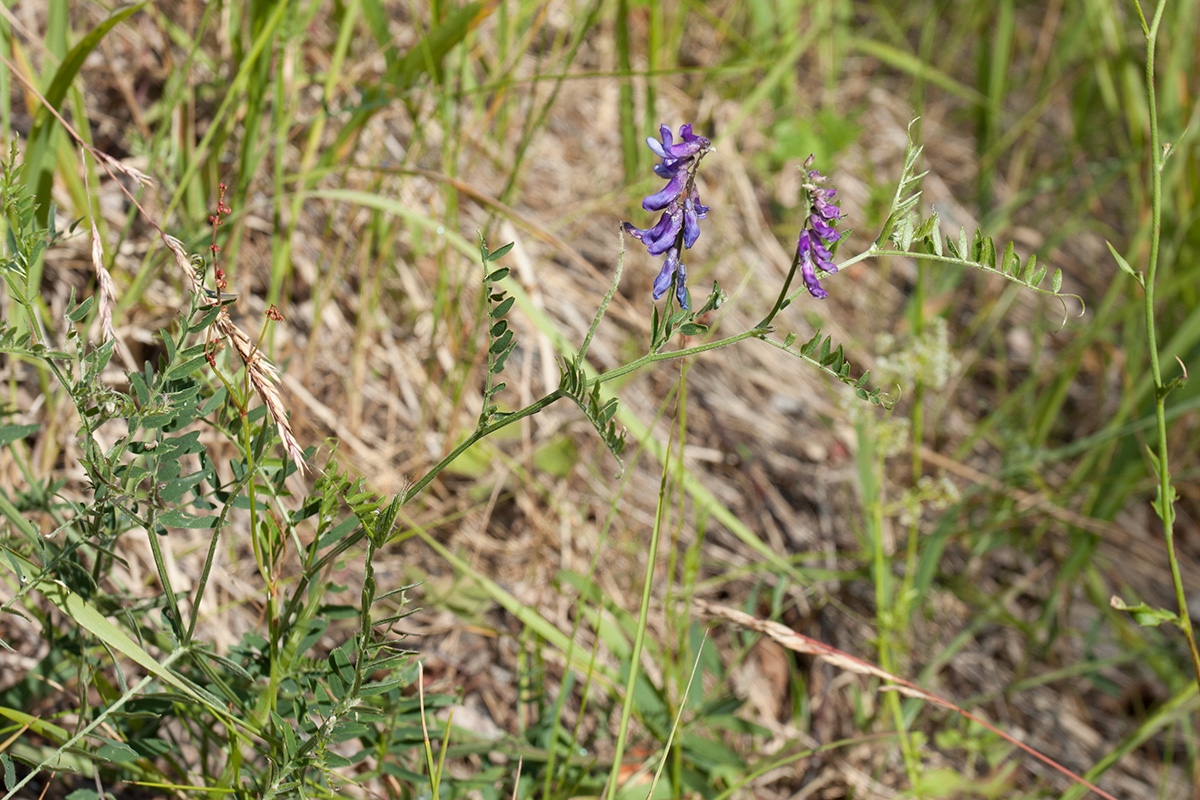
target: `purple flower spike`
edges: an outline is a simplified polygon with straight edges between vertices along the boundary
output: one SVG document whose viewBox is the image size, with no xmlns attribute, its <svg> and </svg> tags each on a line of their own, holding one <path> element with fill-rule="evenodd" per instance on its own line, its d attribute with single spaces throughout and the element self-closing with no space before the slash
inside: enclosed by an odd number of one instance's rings
<svg viewBox="0 0 1200 800">
<path fill-rule="evenodd" d="M 800 233 L 797 246 L 797 259 L 806 288 L 814 298 L 823 299 L 829 295 L 822 287 L 816 273 L 817 268 L 829 274 L 837 272 L 829 246 L 840 240 L 842 234 L 834 227 L 842 218 L 842 210 L 832 202 L 837 189 L 823 187 L 828 178 L 810 167 L 815 157 L 811 156 L 805 161 L 806 181 L 803 186 L 807 200 L 808 210 L 805 228 Z"/>
<path fill-rule="evenodd" d="M 627 233 L 644 243 L 650 255 L 666 255 L 662 268 L 653 285 L 653 298 L 660 299 L 674 282 L 676 299 L 685 311 L 689 308 L 685 267 L 680 256 L 681 251 L 692 247 L 700 236 L 699 220 L 705 219 L 709 208 L 701 204 L 694 177 L 700 161 L 711 148 L 711 140 L 693 133 L 690 123 L 680 126 L 678 142 L 667 125 L 660 126 L 660 139 L 648 137 L 647 144 L 661 162 L 654 165 L 655 174 L 669 182 L 663 189 L 644 198 L 642 204 L 647 211 L 663 211 L 658 222 L 650 229 L 637 229 L 627 222 L 623 224 Z"/>
</svg>

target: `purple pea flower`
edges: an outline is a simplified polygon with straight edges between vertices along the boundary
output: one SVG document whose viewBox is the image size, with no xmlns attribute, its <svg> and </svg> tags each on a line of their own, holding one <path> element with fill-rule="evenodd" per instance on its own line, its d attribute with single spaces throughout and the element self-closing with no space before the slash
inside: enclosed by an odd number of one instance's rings
<svg viewBox="0 0 1200 800">
<path fill-rule="evenodd" d="M 807 179 L 803 186 L 807 197 L 808 217 L 798 240 L 797 254 L 803 279 L 807 289 L 814 298 L 825 299 L 829 293 L 823 289 L 816 274 L 818 268 L 827 273 L 837 273 L 837 267 L 833 262 L 829 246 L 841 239 L 841 233 L 834 228 L 842 216 L 841 209 L 832 202 L 837 190 L 821 186 L 829 179 L 817 170 L 811 168 L 815 157 L 811 155 L 804 164 Z"/>
<path fill-rule="evenodd" d="M 683 124 L 679 131 L 680 141 L 676 143 L 669 126 L 660 126 L 661 141 L 650 136 L 646 143 L 661 160 L 654 168 L 655 173 L 669 182 L 663 189 L 644 198 L 642 204 L 647 211 L 662 211 L 661 217 L 653 227 L 639 230 L 627 222 L 623 223 L 627 233 L 643 242 L 651 255 L 666 255 L 662 268 L 653 285 L 653 299 L 660 299 L 674 281 L 677 299 L 682 309 L 688 310 L 689 304 L 686 282 L 686 268 L 680 257 L 681 250 L 693 247 L 700 234 L 699 220 L 705 218 L 709 208 L 701 204 L 695 182 L 695 176 L 700 160 L 711 148 L 711 140 L 693 133 L 691 124 Z"/>
</svg>

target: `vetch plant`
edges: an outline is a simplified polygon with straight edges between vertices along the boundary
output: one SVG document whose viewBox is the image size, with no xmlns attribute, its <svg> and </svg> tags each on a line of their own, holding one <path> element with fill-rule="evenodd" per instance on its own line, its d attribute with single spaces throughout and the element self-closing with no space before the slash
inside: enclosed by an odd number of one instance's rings
<svg viewBox="0 0 1200 800">
<path fill-rule="evenodd" d="M 479 414 L 474 430 L 394 498 L 379 497 L 330 459 L 310 491 L 295 499 L 284 482 L 302 477 L 310 458 L 290 428 L 276 368 L 228 315 L 225 273 L 158 228 L 190 292 L 191 307 L 164 341 L 164 358 L 129 376 L 129 393 L 110 388 L 100 379 L 114 351 L 112 340 L 90 349 L 73 325 L 87 315 L 91 300 L 68 308 L 65 337 L 72 350 L 52 350 L 7 327 L 0 328 L 0 349 L 45 364 L 73 400 L 81 420 L 80 433 L 93 496 L 57 516 L 67 545 L 47 544 L 28 525 L 8 564 L 16 579 L 12 601 L 31 611 L 30 592 L 39 591 L 90 636 L 122 643 L 115 651 L 147 670 L 146 679 L 125 689 L 119 703 L 140 709 L 167 686 L 179 693 L 174 708 L 153 708 L 182 730 L 195 751 L 220 754 L 202 767 L 172 763 L 154 767 L 160 780 L 176 780 L 199 768 L 210 786 L 274 796 L 328 793 L 347 777 L 341 768 L 367 764 L 355 779 L 381 775 L 390 759 L 415 767 L 411 729 L 424 713 L 404 691 L 412 679 L 411 661 L 391 626 L 405 614 L 401 605 L 380 606 L 391 597 L 403 604 L 405 588 L 379 592 L 372 564 L 375 553 L 403 535 L 400 510 L 478 441 L 565 398 L 577 405 L 617 460 L 626 446 L 618 402 L 602 386 L 659 361 L 679 360 L 752 339 L 768 344 L 852 388 L 859 399 L 887 408 L 895 399 L 869 384 L 869 373 L 854 377 L 842 347 L 819 331 L 797 348 L 797 334 L 777 335 L 781 312 L 804 293 L 819 300 L 829 296 L 820 280 L 869 257 L 899 252 L 983 269 L 1035 289 L 1043 274 L 981 237 L 944 244 L 934 216 L 924 220 L 916 213 L 919 149 L 911 145 L 885 231 L 866 252 L 838 264 L 835 259 L 845 236 L 835 190 L 809 157 L 804 166 L 804 212 L 790 269 L 771 308 L 759 323 L 739 333 L 668 351 L 675 334 L 705 337 L 711 329 L 697 319 L 727 302 L 718 284 L 698 310 L 692 307 L 683 255 L 698 239 L 710 209 L 701 203 L 695 176 L 713 143 L 684 123 L 677 139 L 666 124 L 647 142 L 659 160 L 654 172 L 668 183 L 641 204 L 662 214 L 651 228 L 622 227 L 663 262 L 652 286 L 655 301 L 671 292 L 665 307 L 651 309 L 651 336 L 645 355 L 600 374 L 587 361 L 588 349 L 623 276 L 621 263 L 579 348 L 562 359 L 559 386 L 520 409 L 501 410 L 504 370 L 519 343 L 509 317 L 517 298 L 505 288 L 509 268 L 497 265 L 512 245 L 491 250 L 481 236 L 478 253 L 482 272 L 481 326 L 487 347 Z M 199 613 L 222 533 L 236 514 L 243 514 L 264 586 L 263 629 L 246 635 L 231 655 L 215 657 L 198 635 Z M 163 588 L 162 619 L 111 622 L 94 607 L 108 555 L 124 534 L 148 537 Z M 90 719 L 79 735 L 57 737 L 50 757 L 30 764 L 33 777 L 68 749 L 82 749 L 95 764 L 118 771 L 100 739 L 87 738 L 104 722 L 140 760 L 162 756 L 138 745 L 140 728 L 113 718 L 114 706 Z M 607 793 L 613 797 L 637 684 L 665 505 L 662 501 L 651 537 L 636 638 L 629 660 L 621 729 Z M 330 649 L 323 645 L 336 590 L 328 570 L 365 540 L 362 592 L 350 613 L 357 624 Z M 212 532 L 198 584 L 183 593 L 173 586 L 161 540 L 180 526 Z M 29 228 L 13 238 L 21 251 L 7 261 L 6 280 L 23 278 L 18 268 L 45 240 L 45 230 Z M 236 446 L 228 475 L 195 430 L 207 423 Z M 104 448 L 95 434 L 101 424 L 120 417 L 128 426 L 116 445 Z M 216 356 L 219 341 L 236 352 L 242 382 L 227 378 Z M 6 184 L 5 206 L 32 212 L 12 181 Z M 221 194 L 210 251 L 215 260 L 217 224 L 230 210 Z M 299 560 L 299 574 L 284 593 L 290 558 Z M 781 571 L 795 571 L 779 554 L 766 553 Z M 287 460 L 269 457 L 278 441 Z M 89 565 L 82 556 L 90 547 L 99 553 Z M 251 389 L 264 405 L 250 409 Z M 29 781 L 11 783 L 11 797 Z M 204 285 L 211 268 L 216 289 Z"/>
</svg>

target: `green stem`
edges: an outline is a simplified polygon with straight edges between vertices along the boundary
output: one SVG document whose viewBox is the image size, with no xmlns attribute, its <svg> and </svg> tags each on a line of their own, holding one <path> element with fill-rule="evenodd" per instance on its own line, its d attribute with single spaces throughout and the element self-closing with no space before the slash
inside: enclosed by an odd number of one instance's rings
<svg viewBox="0 0 1200 800">
<path fill-rule="evenodd" d="M 793 281 L 800 262 L 800 254 L 798 248 L 793 256 L 789 272 L 782 287 L 778 297 L 768 315 L 756 326 L 760 329 L 765 329 L 771 322 L 774 318 L 791 300 L 788 296 L 788 291 Z M 799 295 L 799 291 L 795 294 Z"/>
<path fill-rule="evenodd" d="M 658 362 L 678 359 L 721 348 L 752 338 L 760 338 L 766 331 L 760 325 L 742 333 L 683 349 L 661 353 L 650 353 L 638 359 L 604 373 L 588 381 L 588 386 L 605 383 L 636 371 L 647 365 Z"/>
<path fill-rule="evenodd" d="M 1158 506 L 1177 603 L 1179 624 L 1187 642 L 1195 675 L 1200 684 L 1200 651 L 1197 646 L 1175 548 L 1173 529 L 1174 516 L 1173 501 L 1174 495 L 1168 461 L 1169 454 L 1166 415 L 1166 399 L 1168 391 L 1163 381 L 1157 344 L 1155 308 L 1155 283 L 1158 261 L 1162 205 L 1162 173 L 1165 157 L 1162 151 L 1158 124 L 1154 69 L 1157 32 L 1165 6 L 1164 0 L 1160 0 L 1156 7 L 1152 23 L 1147 27 L 1140 3 L 1136 4 L 1146 39 L 1146 56 L 1145 75 L 1149 114 L 1151 170 L 1151 236 L 1146 280 L 1144 286 L 1144 305 L 1150 365 L 1155 388 L 1155 409 L 1158 440 Z"/>
<path fill-rule="evenodd" d="M 644 645 L 653 585 L 654 574 L 660 537 L 667 506 L 667 486 L 671 471 L 668 467 L 669 458 L 662 461 L 664 465 L 661 480 L 655 522 L 652 528 L 638 619 L 628 675 L 610 776 L 607 785 L 606 800 L 614 800 L 617 792 L 624 748 L 633 706 L 641 656 Z M 668 443 L 668 453 L 672 446 L 676 429 L 673 425 Z"/>
<path fill-rule="evenodd" d="M 477 429 L 453 449 L 421 478 L 405 492 L 402 504 L 410 501 L 442 472 L 451 463 L 477 442 L 494 432 L 522 419 L 532 416 L 565 396 L 561 389 L 557 389 L 522 409 L 507 415 L 483 427 Z"/>
</svg>

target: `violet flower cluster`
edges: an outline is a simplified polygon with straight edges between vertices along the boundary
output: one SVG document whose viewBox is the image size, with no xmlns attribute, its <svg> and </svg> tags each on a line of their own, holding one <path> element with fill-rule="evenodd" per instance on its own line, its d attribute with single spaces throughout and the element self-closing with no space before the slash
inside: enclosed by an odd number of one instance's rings
<svg viewBox="0 0 1200 800">
<path fill-rule="evenodd" d="M 629 234 L 643 242 L 651 255 L 665 255 L 663 266 L 653 285 L 653 298 L 660 299 L 674 281 L 676 297 L 682 310 L 689 309 L 686 268 L 680 257 L 681 250 L 689 248 L 697 241 L 700 233 L 699 220 L 705 218 L 709 208 L 701 204 L 695 182 L 695 176 L 700 160 L 711 148 L 711 140 L 693 133 L 691 124 L 683 124 L 679 131 L 680 142 L 676 143 L 669 126 L 660 126 L 661 141 L 649 136 L 646 143 L 662 162 L 654 166 L 656 175 L 669 181 L 661 191 L 644 198 L 642 205 L 647 211 L 663 211 L 658 222 L 650 229 L 637 229 L 627 222 L 623 225 Z"/>
<path fill-rule="evenodd" d="M 842 216 L 841 209 L 832 202 L 837 189 L 822 187 L 828 177 L 811 168 L 815 157 L 811 155 L 803 164 L 807 172 L 804 187 L 808 201 L 808 217 L 804 228 L 798 237 L 797 254 L 803 279 L 809 292 L 814 298 L 825 299 L 829 293 L 823 289 L 816 274 L 816 267 L 828 273 L 837 273 L 837 267 L 833 262 L 829 246 L 841 238 L 841 234 L 834 227 Z"/>
</svg>

